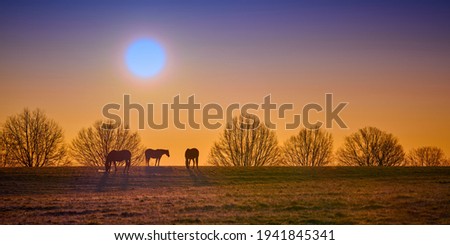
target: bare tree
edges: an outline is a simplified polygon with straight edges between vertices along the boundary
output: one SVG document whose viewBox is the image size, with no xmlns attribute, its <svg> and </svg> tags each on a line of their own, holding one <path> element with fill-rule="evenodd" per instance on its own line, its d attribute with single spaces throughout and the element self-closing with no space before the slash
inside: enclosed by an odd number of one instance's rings
<svg viewBox="0 0 450 245">
<path fill-rule="evenodd" d="M 80 130 L 76 138 L 72 142 L 71 147 L 71 155 L 79 164 L 87 166 L 104 166 L 108 153 L 113 150 L 131 150 L 132 156 L 131 164 L 136 165 L 141 162 L 144 150 L 141 144 L 140 138 L 137 132 L 132 132 L 128 129 L 121 127 L 113 127 L 113 123 L 102 123 L 102 121 L 96 121 L 91 127 Z"/>
<path fill-rule="evenodd" d="M 446 161 L 445 157 L 444 152 L 443 150 L 437 147 L 431 147 L 427 146 L 429 147 L 422 147 L 415 149 L 411 150 L 408 154 L 407 159 L 407 164 L 413 166 L 442 166 L 446 165 Z"/>
<path fill-rule="evenodd" d="M 3 167 L 11 167 L 20 166 L 20 165 L 17 160 L 17 159 L 12 158 L 11 152 L 12 152 L 13 147 L 9 146 L 9 145 L 12 141 L 11 136 L 10 134 L 6 134 L 2 131 L 1 133 L 0 131 L 0 166 Z"/>
<path fill-rule="evenodd" d="M 380 130 L 374 127 L 366 127 L 351 135 L 346 138 L 343 147 L 338 150 L 337 154 L 337 158 L 340 163 L 344 165 L 369 166 L 398 166 L 403 164 L 405 154 L 402 146 L 398 143 L 398 139 L 391 134 Z"/>
<path fill-rule="evenodd" d="M 0 131 L 0 166 L 2 167 L 6 167 L 8 164 L 8 153 L 6 145 L 6 142 L 4 138 L 5 137 L 4 133 Z"/>
<path fill-rule="evenodd" d="M 43 111 L 38 109 L 31 111 L 25 108 L 22 113 L 9 117 L 3 125 L 1 134 L 2 152 L 4 164 L 11 166 L 18 164 L 27 167 L 33 167 L 56 166 L 67 162 L 66 151 L 64 144 L 63 132 L 56 122 L 47 118 Z"/>
<path fill-rule="evenodd" d="M 446 158 L 445 160 L 444 158 L 444 161 L 442 165 L 443 166 L 450 166 L 450 158 Z"/>
<path fill-rule="evenodd" d="M 332 155 L 333 139 L 331 134 L 318 128 L 312 129 L 305 129 L 307 128 L 301 130 L 297 135 L 293 136 L 286 141 L 282 149 L 283 159 L 283 164 L 291 166 L 322 166 L 328 164 L 332 161 Z"/>
<path fill-rule="evenodd" d="M 240 116 L 234 118 L 221 135 L 219 141 L 214 144 L 209 155 L 209 162 L 216 166 L 243 166 L 247 167 L 252 166 L 260 166 L 279 165 L 279 151 L 278 142 L 275 133 L 259 123 L 259 121 L 248 117 L 246 118 Z"/>
</svg>

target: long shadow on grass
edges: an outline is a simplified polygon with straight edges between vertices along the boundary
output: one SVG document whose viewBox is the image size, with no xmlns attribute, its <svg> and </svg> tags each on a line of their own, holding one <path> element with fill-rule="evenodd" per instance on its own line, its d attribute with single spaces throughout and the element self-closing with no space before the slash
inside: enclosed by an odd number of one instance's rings
<svg viewBox="0 0 450 245">
<path fill-rule="evenodd" d="M 123 190 L 127 190 L 129 186 L 129 174 L 124 174 L 122 178 L 120 180 L 120 189 Z"/>
<path fill-rule="evenodd" d="M 197 168 L 198 169 L 189 169 L 191 168 L 187 169 L 187 170 L 191 178 L 196 186 L 203 186 L 208 185 L 210 184 L 207 177 Z"/>
<path fill-rule="evenodd" d="M 107 190 L 105 190 L 108 185 L 109 173 L 105 172 L 100 179 L 99 183 L 98 183 L 96 191 L 99 192 L 103 192 Z"/>
</svg>

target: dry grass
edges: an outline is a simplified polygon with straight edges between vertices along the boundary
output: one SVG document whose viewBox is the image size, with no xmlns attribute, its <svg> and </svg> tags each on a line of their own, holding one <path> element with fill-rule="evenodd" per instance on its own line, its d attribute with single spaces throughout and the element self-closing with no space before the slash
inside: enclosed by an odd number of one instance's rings
<svg viewBox="0 0 450 245">
<path fill-rule="evenodd" d="M 94 168 L 68 167 L 35 169 L 15 168 L 0 169 L 0 224 L 450 224 L 450 167 L 408 168 L 369 168 L 347 167 L 298 168 L 290 167 L 262 168 L 228 168 L 204 167 L 197 171 L 189 171 L 181 167 L 134 167 L 128 176 L 121 173 L 102 174 Z"/>
</svg>

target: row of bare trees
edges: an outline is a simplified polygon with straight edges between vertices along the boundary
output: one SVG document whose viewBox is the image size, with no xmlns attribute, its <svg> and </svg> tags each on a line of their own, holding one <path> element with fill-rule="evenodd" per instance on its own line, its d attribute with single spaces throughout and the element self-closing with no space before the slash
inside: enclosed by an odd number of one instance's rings
<svg viewBox="0 0 450 245">
<path fill-rule="evenodd" d="M 95 122 L 91 127 L 81 129 L 75 139 L 68 146 L 64 142 L 63 131 L 57 123 L 50 119 L 39 109 L 32 111 L 25 109 L 22 113 L 9 117 L 3 125 L 0 131 L 0 163 L 2 167 L 9 166 L 42 167 L 47 166 L 58 166 L 70 164 L 69 158 L 75 160 L 77 163 L 88 166 L 103 166 L 106 160 L 107 154 L 112 150 L 129 149 L 133 154 L 132 163 L 137 163 L 141 162 L 143 151 L 143 147 L 139 135 L 135 132 L 120 127 L 112 130 L 112 124 L 104 124 L 100 121 Z"/>
<path fill-rule="evenodd" d="M 286 141 L 282 147 L 279 146 L 275 132 L 268 129 L 255 118 L 242 117 L 235 117 L 220 136 L 219 140 L 214 144 L 210 152 L 209 161 L 212 165 L 221 166 L 271 166 L 278 165 L 301 166 L 323 166 L 336 162 L 341 165 L 358 166 L 440 166 L 449 164 L 442 149 L 435 147 L 423 147 L 412 150 L 406 155 L 397 138 L 390 134 L 373 127 L 366 127 L 346 137 L 343 146 L 333 155 L 333 138 L 331 134 L 322 129 L 303 129 Z M 95 122 L 91 127 L 81 129 L 69 146 L 64 143 L 63 131 L 57 123 L 50 119 L 39 109 L 32 111 L 25 109 L 22 113 L 9 117 L 0 129 L 0 166 L 14 166 L 37 167 L 66 165 L 70 163 L 69 158 L 80 164 L 88 166 L 101 166 L 105 163 L 107 154 L 112 150 L 129 149 L 132 153 L 132 163 L 139 163 L 142 159 L 143 147 L 138 133 L 121 127 L 114 128 L 109 124 L 105 124 L 100 121 Z"/>
<path fill-rule="evenodd" d="M 335 162 L 341 165 L 352 166 L 438 166 L 450 165 L 445 156 L 443 150 L 436 147 L 422 147 L 411 150 L 409 154 L 405 153 L 397 138 L 391 134 L 373 127 L 366 127 L 346 137 L 344 145 L 333 155 L 333 138 L 330 133 L 318 128 L 300 130 L 298 134 L 293 136 L 286 141 L 280 148 L 274 131 L 268 130 L 265 126 L 254 120 L 255 126 L 249 127 L 249 120 L 241 117 L 233 120 L 231 130 L 226 129 L 212 148 L 210 154 L 210 163 L 217 166 L 264 166 L 277 165 L 300 166 L 323 166 Z"/>
</svg>

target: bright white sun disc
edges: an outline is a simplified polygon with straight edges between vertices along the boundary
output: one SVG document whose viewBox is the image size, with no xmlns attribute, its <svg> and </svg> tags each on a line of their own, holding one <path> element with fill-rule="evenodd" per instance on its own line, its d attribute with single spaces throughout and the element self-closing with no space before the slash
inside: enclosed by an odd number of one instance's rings
<svg viewBox="0 0 450 245">
<path fill-rule="evenodd" d="M 144 39 L 139 39 L 130 44 L 126 52 L 125 62 L 130 72 L 139 77 L 143 78 L 147 78 L 152 77 L 158 74 L 163 68 L 165 64 L 166 59 L 164 50 L 159 43 L 152 39 L 142 38 Z"/>
</svg>

